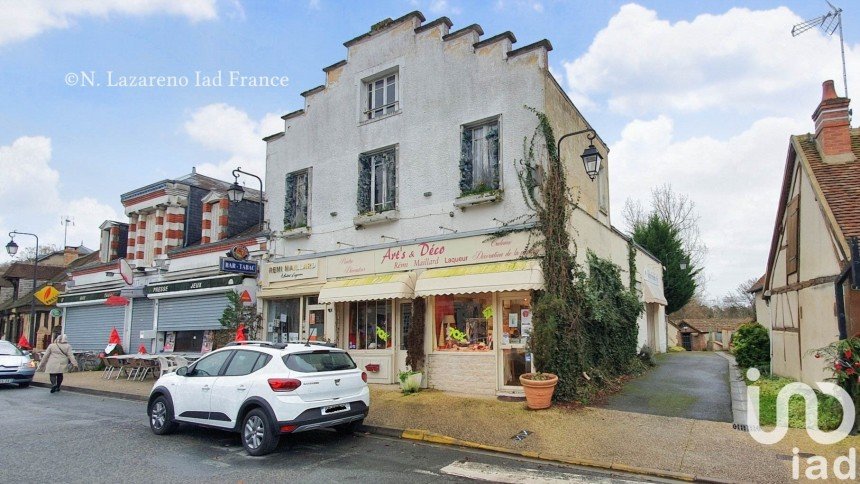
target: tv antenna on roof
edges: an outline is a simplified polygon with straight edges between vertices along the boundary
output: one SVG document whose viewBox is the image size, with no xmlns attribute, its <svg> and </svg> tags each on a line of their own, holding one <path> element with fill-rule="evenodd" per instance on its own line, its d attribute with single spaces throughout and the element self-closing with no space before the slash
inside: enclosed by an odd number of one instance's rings
<svg viewBox="0 0 860 484">
<path fill-rule="evenodd" d="M 64 237 L 63 250 L 65 249 L 67 241 L 67 236 L 68 226 L 70 225 L 75 226 L 74 217 L 68 215 L 64 215 L 61 219 L 61 223 L 64 227 Z"/>
<path fill-rule="evenodd" d="M 807 31 L 816 27 L 820 27 L 825 34 L 832 35 L 838 28 L 840 40 L 844 89 L 846 98 L 848 97 L 847 80 L 842 23 L 842 9 L 835 6 L 827 0 L 825 0 L 832 10 L 823 15 L 797 24 L 792 27 L 791 33 L 794 38 Z"/>
</svg>

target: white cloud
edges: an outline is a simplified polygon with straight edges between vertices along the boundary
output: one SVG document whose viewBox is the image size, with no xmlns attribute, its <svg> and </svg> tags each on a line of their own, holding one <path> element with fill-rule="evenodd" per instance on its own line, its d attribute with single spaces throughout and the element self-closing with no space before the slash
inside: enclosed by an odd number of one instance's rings
<svg viewBox="0 0 860 484">
<path fill-rule="evenodd" d="M 193 112 L 190 118 L 183 126 L 189 136 L 207 149 L 226 154 L 227 158 L 217 162 L 207 162 L 197 166 L 198 171 L 207 175 L 227 180 L 232 180 L 230 172 L 239 165 L 245 170 L 263 176 L 265 172 L 265 157 L 266 145 L 261 138 L 283 130 L 284 124 L 279 114 L 269 113 L 258 121 L 253 120 L 243 111 L 227 104 L 219 103 L 204 106 Z"/>
<path fill-rule="evenodd" d="M 799 104 L 804 114 L 817 102 L 818 86 L 827 78 L 839 79 L 841 75 L 838 36 L 828 37 L 816 29 L 792 39 L 789 27 L 803 19 L 785 7 L 759 11 L 736 7 L 720 15 L 702 14 L 689 21 L 670 22 L 660 18 L 656 12 L 635 4 L 624 5 L 595 37 L 586 54 L 565 65 L 569 88 L 575 102 L 583 97 L 601 98 L 613 112 L 633 116 L 651 115 L 669 110 L 677 112 L 700 112 L 706 110 L 731 111 L 746 113 L 761 111 L 782 116 L 795 115 Z M 845 45 L 849 66 L 860 64 L 860 45 Z M 799 103 L 786 103 L 785 99 L 796 99 Z"/>
<path fill-rule="evenodd" d="M 634 120 L 623 129 L 621 139 L 612 146 L 610 169 L 613 217 L 617 225 L 623 225 L 621 211 L 627 198 L 639 199 L 646 208 L 652 188 L 670 182 L 676 191 L 690 195 L 701 217 L 700 226 L 703 241 L 709 249 L 705 264 L 709 284 L 707 289 L 710 296 L 721 296 L 748 278 L 760 276 L 764 272 L 774 221 L 789 135 L 806 131 L 807 123 L 788 118 L 765 118 L 754 123 L 738 135 L 722 140 L 707 136 L 676 140 L 674 122 L 669 116 L 662 115 L 649 120 Z"/>
<path fill-rule="evenodd" d="M 123 220 L 114 208 L 91 197 L 72 199 L 64 197 L 60 191 L 61 173 L 51 165 L 52 152 L 51 141 L 48 137 L 22 137 L 13 141 L 10 145 L 0 146 L 0 171 L 3 175 L 4 183 L 0 184 L 0 206 L 5 208 L 0 215 L 0 237 L 5 237 L 11 229 L 38 234 L 41 245 L 53 244 L 59 246 L 63 244 L 63 228 L 60 224 L 61 217 L 67 215 L 74 218 L 76 224 L 68 229 L 68 245 L 83 244 L 92 249 L 97 249 L 99 242 L 98 226 L 106 219 Z M 33 247 L 35 240 L 27 236 L 20 236 L 17 242 L 23 247 Z M 5 250 L 0 256 L 0 261 L 9 260 Z"/>
<path fill-rule="evenodd" d="M 217 19 L 216 0 L 67 0 L 63 1 L 49 0 L 0 0 L 0 45 L 28 39 L 48 30 L 70 28 L 78 18 L 91 17 L 108 18 L 112 16 L 142 16 L 162 14 L 184 17 L 193 22 Z"/>
<path fill-rule="evenodd" d="M 461 10 L 458 6 L 453 6 L 446 0 L 433 0 L 429 5 L 429 10 L 433 13 L 438 15 L 447 14 L 461 14 Z"/>
</svg>

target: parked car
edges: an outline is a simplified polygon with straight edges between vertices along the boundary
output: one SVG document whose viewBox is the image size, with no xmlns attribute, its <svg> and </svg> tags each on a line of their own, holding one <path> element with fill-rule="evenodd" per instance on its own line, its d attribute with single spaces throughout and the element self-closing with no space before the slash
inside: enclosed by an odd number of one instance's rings
<svg viewBox="0 0 860 484">
<path fill-rule="evenodd" d="M 28 387 L 32 381 L 36 370 L 36 365 L 28 353 L 23 352 L 12 343 L 5 340 L 0 340 L 0 384 L 8 384 L 13 383 L 22 388 Z"/>
<path fill-rule="evenodd" d="M 147 410 L 151 429 L 157 436 L 172 433 L 180 422 L 225 429 L 240 433 L 243 446 L 249 455 L 264 455 L 276 449 L 280 435 L 324 428 L 333 428 L 341 433 L 351 433 L 361 425 L 368 412 L 370 403 L 367 374 L 359 369 L 348 353 L 340 349 L 313 343 L 274 343 L 251 341 L 230 344 L 207 355 L 189 366 L 163 376 L 156 382 L 150 394 Z"/>
</svg>

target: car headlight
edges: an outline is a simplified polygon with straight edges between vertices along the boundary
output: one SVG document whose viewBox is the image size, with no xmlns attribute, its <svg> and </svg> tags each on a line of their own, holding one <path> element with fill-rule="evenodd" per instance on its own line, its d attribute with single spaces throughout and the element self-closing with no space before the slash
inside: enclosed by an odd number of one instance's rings
<svg viewBox="0 0 860 484">
<path fill-rule="evenodd" d="M 20 368 L 25 369 L 35 368 L 36 366 L 35 362 L 32 360 L 28 360 L 20 365 Z"/>
</svg>

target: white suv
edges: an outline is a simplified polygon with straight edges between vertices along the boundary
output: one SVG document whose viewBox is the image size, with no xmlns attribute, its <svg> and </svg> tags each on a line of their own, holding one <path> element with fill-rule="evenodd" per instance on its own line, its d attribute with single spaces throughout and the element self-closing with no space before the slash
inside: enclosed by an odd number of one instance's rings
<svg viewBox="0 0 860 484">
<path fill-rule="evenodd" d="M 368 412 L 370 401 L 366 373 L 358 369 L 349 354 L 340 349 L 312 343 L 273 343 L 252 341 L 230 344 L 207 355 L 189 366 L 163 376 L 156 382 L 150 394 L 147 410 L 152 431 L 159 436 L 175 431 L 179 421 L 240 432 L 243 445 L 248 454 L 256 456 L 267 454 L 274 450 L 281 434 L 331 427 L 342 433 L 351 433 L 361 425 Z"/>
</svg>

